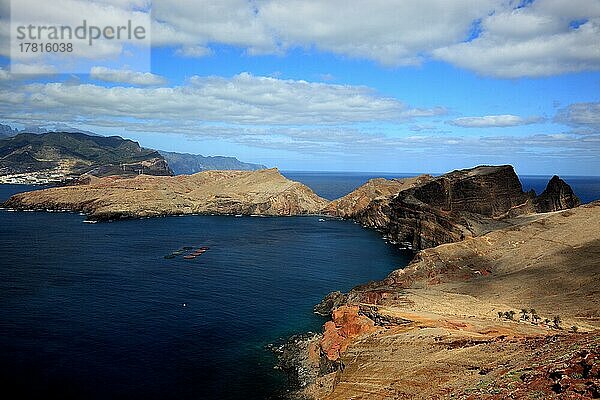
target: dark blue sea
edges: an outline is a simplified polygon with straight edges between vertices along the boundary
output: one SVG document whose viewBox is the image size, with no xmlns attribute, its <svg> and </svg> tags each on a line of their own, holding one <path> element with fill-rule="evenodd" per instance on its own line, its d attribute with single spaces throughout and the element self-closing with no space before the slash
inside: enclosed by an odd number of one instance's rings
<svg viewBox="0 0 600 400">
<path fill-rule="evenodd" d="M 378 234 L 348 221 L 331 220 L 321 221 L 316 217 L 269 218 L 202 216 L 171 217 L 92 224 L 83 223 L 84 217 L 71 213 L 10 212 L 0 210 L 0 383 L 4 393 L 17 389 L 21 396 L 97 399 L 116 398 L 141 399 L 255 399 L 276 398 L 287 389 L 285 376 L 273 368 L 275 360 L 266 346 L 292 334 L 320 328 L 324 320 L 312 313 L 312 306 L 331 290 L 347 290 L 359 283 L 381 278 L 409 261 L 411 254 L 385 243 Z M 313 187 L 322 197 L 335 198 L 345 194 L 377 174 L 304 173 L 284 173 Z M 567 181 L 584 201 L 600 198 L 600 178 L 567 177 Z M 193 260 L 163 258 L 183 246 L 210 246 L 210 250 Z M 522 177 L 524 187 L 542 191 L 549 177 Z M 24 186 L 0 185 L 0 201 L 18 192 L 36 188 Z"/>
</svg>

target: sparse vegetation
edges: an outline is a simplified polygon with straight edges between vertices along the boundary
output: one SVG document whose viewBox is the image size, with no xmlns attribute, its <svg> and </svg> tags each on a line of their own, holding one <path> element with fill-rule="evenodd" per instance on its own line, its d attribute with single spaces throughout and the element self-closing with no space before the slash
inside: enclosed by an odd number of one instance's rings
<svg viewBox="0 0 600 400">
<path fill-rule="evenodd" d="M 526 309 L 521 309 L 521 319 L 525 321 L 529 320 L 529 311 Z"/>
<path fill-rule="evenodd" d="M 553 327 L 556 329 L 561 329 L 560 325 L 562 321 L 561 322 L 561 317 L 557 315 L 553 317 Z"/>
<path fill-rule="evenodd" d="M 512 310 L 508 310 L 510 311 L 500 312 L 498 312 L 499 317 L 503 317 L 506 319 L 510 320 L 514 320 L 514 315 L 515 317 L 516 312 Z"/>
</svg>

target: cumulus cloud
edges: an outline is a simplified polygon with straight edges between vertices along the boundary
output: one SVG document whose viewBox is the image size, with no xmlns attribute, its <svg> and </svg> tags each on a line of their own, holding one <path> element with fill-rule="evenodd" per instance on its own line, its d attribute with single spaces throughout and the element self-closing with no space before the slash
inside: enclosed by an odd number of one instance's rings
<svg viewBox="0 0 600 400">
<path fill-rule="evenodd" d="M 151 21 L 149 2 L 144 0 L 59 0 L 51 2 L 39 0 L 21 0 L 12 2 L 12 7 L 8 7 L 9 0 L 0 0 L 2 10 L 8 10 L 8 14 L 0 13 L 0 55 L 10 57 L 10 61 L 14 64 L 34 65 L 39 64 L 50 66 L 58 72 L 86 73 L 92 65 L 100 65 L 106 61 L 113 63 L 127 60 L 128 65 L 134 64 L 140 68 L 144 68 L 142 60 L 146 60 L 146 69 L 150 64 L 150 31 Z M 96 39 L 91 46 L 89 42 L 92 33 L 89 29 L 93 26 L 97 29 L 108 27 L 126 26 L 129 20 L 133 28 L 142 26 L 146 33 L 131 41 L 127 33 L 115 33 L 113 39 Z M 34 29 L 38 28 L 67 26 L 71 28 L 72 36 L 67 29 L 55 31 L 58 38 L 53 44 L 69 45 L 72 51 L 21 51 L 19 44 L 32 42 L 50 44 L 47 38 L 53 37 L 54 31 L 47 29 Z M 33 29 L 23 31 L 31 35 L 22 40 L 10 40 L 11 26 L 15 36 L 17 27 L 32 25 Z M 87 39 L 78 39 L 74 31 L 83 26 L 84 22 L 87 28 Z M 28 73 L 24 70 L 18 73 Z"/>
<path fill-rule="evenodd" d="M 479 128 L 502 127 L 510 127 L 538 123 L 544 121 L 544 118 L 538 116 L 534 116 L 525 118 L 514 115 L 506 114 L 504 115 L 496 115 L 473 117 L 465 117 L 459 118 L 449 121 L 449 124 L 456 126 L 468 128 Z"/>
<path fill-rule="evenodd" d="M 380 0 L 365 2 L 361 0 L 334 0 L 319 2 L 308 2 L 300 0 L 290 0 L 285 2 L 275 1 L 263 1 L 259 8 L 259 16 L 275 35 L 283 47 L 303 46 L 316 48 L 348 56 L 375 60 L 386 65 L 417 65 L 423 60 L 423 54 L 435 49 L 461 40 L 468 32 L 473 20 L 492 11 L 495 1 L 485 0 L 458 0 L 450 2 L 443 0 L 398 1 Z"/>
<path fill-rule="evenodd" d="M 165 84 L 168 81 L 164 77 L 154 74 L 148 72 L 144 73 L 124 69 L 118 70 L 99 66 L 91 67 L 90 74 L 91 78 L 107 82 L 122 83 L 144 86 L 153 86 Z"/>
<path fill-rule="evenodd" d="M 36 7 L 28 7 L 27 22 L 40 23 L 59 18 L 73 24 L 81 23 L 81 16 L 94 16 L 95 23 L 99 25 L 130 19 L 137 21 L 149 18 L 152 5 L 152 41 L 154 46 L 174 46 L 176 55 L 186 57 L 203 57 L 212 53 L 211 45 L 222 44 L 243 48 L 249 54 L 282 54 L 293 48 L 315 49 L 343 56 L 371 60 L 387 66 L 416 65 L 433 58 L 486 75 L 504 78 L 535 77 L 600 69 L 600 3 L 596 0 L 539 0 L 532 2 L 508 0 L 392 0 L 337 0 L 321 1 L 299 0 L 243 0 L 197 1 L 163 0 L 152 2 L 148 0 L 61 0 L 61 6 L 38 0 L 22 0 L 40 4 Z M 122 43 L 104 41 L 86 53 L 87 47 L 80 46 L 81 56 L 103 58 L 123 53 Z M 0 19 L 0 52 L 8 56 L 8 19 Z"/>
<path fill-rule="evenodd" d="M 593 0 L 575 0 L 567 2 L 556 0 L 539 0 L 525 7 L 515 8 L 497 9 L 495 13 L 485 16 L 481 19 L 479 36 L 472 40 L 435 49 L 432 53 L 434 57 L 477 72 L 481 74 L 507 78 L 548 76 L 565 73 L 600 69 L 600 2 Z"/>
<path fill-rule="evenodd" d="M 505 78 L 546 76 L 564 73 L 600 69 L 600 3 L 596 0 L 538 0 L 534 2 L 495 0 L 459 0 L 450 2 L 442 0 L 399 1 L 377 0 L 366 2 L 359 0 L 334 0 L 319 2 L 300 0 L 279 1 L 267 0 L 250 2 L 242 0 L 224 0 L 201 7 L 189 2 L 164 0 L 155 4 L 155 14 L 160 20 L 155 29 L 157 43 L 204 47 L 212 43 L 222 43 L 246 48 L 249 54 L 280 53 L 294 47 L 313 48 L 345 56 L 373 60 L 389 66 L 416 65 L 432 57 L 487 75 Z"/>
<path fill-rule="evenodd" d="M 361 0 L 338 0 L 320 1 L 288 0 L 284 2 L 272 0 L 253 1 L 237 0 L 205 1 L 201 6 L 195 2 L 164 0 L 153 4 L 154 15 L 153 40 L 157 45 L 182 45 L 185 53 L 185 48 L 191 46 L 205 47 L 211 43 L 221 43 L 246 48 L 249 54 L 281 53 L 294 47 L 313 48 L 345 56 L 374 60 L 386 66 L 419 65 L 429 51 L 461 41 L 468 33 L 473 20 L 492 11 L 499 0 L 457 0 L 450 2 L 443 0 L 391 0 L 374 0 L 367 3 Z"/>
<path fill-rule="evenodd" d="M 2 68 L 0 68 L 0 81 L 3 81 L 11 79 L 11 73 L 6 70 Z"/>
</svg>

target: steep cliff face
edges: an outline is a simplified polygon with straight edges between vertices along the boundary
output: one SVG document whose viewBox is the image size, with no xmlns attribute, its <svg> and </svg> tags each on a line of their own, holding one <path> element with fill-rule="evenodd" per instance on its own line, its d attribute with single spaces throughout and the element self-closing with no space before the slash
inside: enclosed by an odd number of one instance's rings
<svg viewBox="0 0 600 400">
<path fill-rule="evenodd" d="M 18 194 L 10 198 L 3 206 L 16 209 L 43 209 L 80 211 L 97 220 L 144 217 L 183 214 L 221 214 L 266 215 L 279 216 L 317 213 L 328 203 L 303 184 L 289 180 L 281 175 L 277 169 L 254 171 L 208 171 L 192 175 L 182 175 L 173 177 L 139 176 L 132 178 L 109 177 L 97 179 L 90 179 L 88 184 L 54 188 Z"/>
<path fill-rule="evenodd" d="M 524 192 L 516 174 L 511 166 L 482 166 L 471 169 L 454 171 L 399 192 L 396 196 L 385 198 L 377 198 L 355 215 L 355 219 L 365 226 L 380 230 L 393 241 L 409 244 L 415 249 L 422 249 L 461 240 L 507 226 L 507 218 L 535 212 L 554 211 L 572 207 L 580 203 L 568 185 L 558 178 L 550 182 L 547 190 L 540 196 L 536 198 L 533 192 Z"/>
<path fill-rule="evenodd" d="M 372 179 L 352 192 L 341 198 L 333 201 L 323 210 L 323 213 L 344 218 L 352 218 L 369 206 L 370 203 L 376 199 L 383 197 L 387 197 L 398 194 L 401 191 L 412 188 L 434 178 L 430 175 L 421 175 L 416 177 L 389 180 L 382 178 Z"/>
<path fill-rule="evenodd" d="M 574 193 L 570 186 L 564 181 L 555 175 L 550 180 L 546 188 L 534 201 L 535 208 L 537 212 L 548 212 L 561 210 L 579 206 L 581 203 L 579 199 Z"/>
</svg>

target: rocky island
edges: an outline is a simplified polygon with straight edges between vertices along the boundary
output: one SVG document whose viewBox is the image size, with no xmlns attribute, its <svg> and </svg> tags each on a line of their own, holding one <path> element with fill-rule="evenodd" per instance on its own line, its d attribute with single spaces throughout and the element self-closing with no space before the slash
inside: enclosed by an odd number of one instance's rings
<svg viewBox="0 0 600 400">
<path fill-rule="evenodd" d="M 70 186 L 52 188 L 17 194 L 5 202 L 2 206 L 19 210 L 27 209 L 42 210 L 62 210 L 84 212 L 91 220 L 106 220 L 192 214 L 210 214 L 286 216 L 318 213 L 328 203 L 303 184 L 289 180 L 279 173 L 277 169 L 254 171 L 206 171 L 191 175 L 167 176 L 155 176 L 141 175 L 131 178 L 120 177 L 116 176 L 90 179 L 88 183 Z"/>
</svg>

